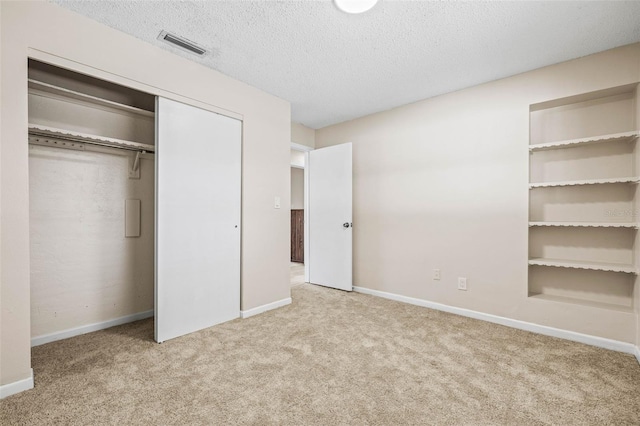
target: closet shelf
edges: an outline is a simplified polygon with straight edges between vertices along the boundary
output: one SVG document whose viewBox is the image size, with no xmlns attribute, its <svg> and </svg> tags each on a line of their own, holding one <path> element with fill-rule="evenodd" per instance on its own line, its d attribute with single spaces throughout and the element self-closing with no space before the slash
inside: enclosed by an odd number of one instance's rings
<svg viewBox="0 0 640 426">
<path fill-rule="evenodd" d="M 129 150 L 155 152 L 155 146 L 136 142 L 87 134 L 78 132 L 53 128 L 39 125 L 29 124 L 29 134 L 37 136 L 54 138 L 103 146 L 125 149 Z"/>
<path fill-rule="evenodd" d="M 529 150 L 533 152 L 547 150 L 569 148 L 587 145 L 620 141 L 630 141 L 640 137 L 640 131 L 633 131 L 613 134 L 575 139 L 539 144 L 530 145 Z"/>
<path fill-rule="evenodd" d="M 600 227 L 607 228 L 628 228 L 639 229 L 640 223 L 636 222 L 627 223 L 617 222 L 552 222 L 539 221 L 535 222 L 529 222 L 529 227 L 592 227 L 596 228 Z"/>
<path fill-rule="evenodd" d="M 529 265 L 538 266 L 543 266 L 580 269 L 611 272 L 615 272 L 628 273 L 637 275 L 638 271 L 636 267 L 632 265 L 612 263 L 584 261 L 537 258 L 528 260 Z"/>
<path fill-rule="evenodd" d="M 529 183 L 529 189 L 536 188 L 553 187 L 572 186 L 589 185 L 608 184 L 627 183 L 632 184 L 636 184 L 640 182 L 640 177 L 636 176 L 631 177 L 613 178 L 583 180 L 565 181 L 547 182 Z"/>
<path fill-rule="evenodd" d="M 108 100 L 79 92 L 67 89 L 46 83 L 31 79 L 28 79 L 28 86 L 32 93 L 39 94 L 37 93 L 53 95 L 57 97 L 61 97 L 67 100 L 71 99 L 83 101 L 119 110 L 128 112 L 147 117 L 154 117 L 155 113 L 154 112 Z"/>
<path fill-rule="evenodd" d="M 567 303 L 577 305 L 581 305 L 589 307 L 611 310 L 618 311 L 624 313 L 629 313 L 633 314 L 635 312 L 633 307 L 604 302 L 600 302 L 563 296 L 552 295 L 539 293 L 530 293 L 529 297 L 535 300 L 542 300 L 554 302 Z"/>
</svg>

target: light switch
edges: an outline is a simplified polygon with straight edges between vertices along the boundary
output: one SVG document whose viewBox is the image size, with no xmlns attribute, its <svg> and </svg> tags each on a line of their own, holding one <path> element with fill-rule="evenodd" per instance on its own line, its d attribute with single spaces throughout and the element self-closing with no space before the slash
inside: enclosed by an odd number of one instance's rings
<svg viewBox="0 0 640 426">
<path fill-rule="evenodd" d="M 281 201 L 279 196 L 278 198 L 276 195 L 275 200 L 275 201 L 274 205 L 275 209 L 280 209 L 281 205 Z"/>
</svg>

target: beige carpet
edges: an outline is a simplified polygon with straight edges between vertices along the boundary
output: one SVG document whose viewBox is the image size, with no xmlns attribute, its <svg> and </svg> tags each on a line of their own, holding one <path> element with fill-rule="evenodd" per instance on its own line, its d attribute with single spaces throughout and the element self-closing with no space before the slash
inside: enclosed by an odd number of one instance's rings
<svg viewBox="0 0 640 426">
<path fill-rule="evenodd" d="M 34 348 L 32 353 L 37 388 L 1 401 L 1 425 L 26 424 L 146 424 L 365 425 L 433 424 L 466 425 L 638 425 L 640 421 L 640 367 L 633 356 L 524 332 L 479 321 L 355 293 L 347 293 L 304 284 L 293 288 L 293 304 L 249 319 L 237 320 L 158 345 L 152 341 L 153 322 L 146 320 Z"/>
</svg>

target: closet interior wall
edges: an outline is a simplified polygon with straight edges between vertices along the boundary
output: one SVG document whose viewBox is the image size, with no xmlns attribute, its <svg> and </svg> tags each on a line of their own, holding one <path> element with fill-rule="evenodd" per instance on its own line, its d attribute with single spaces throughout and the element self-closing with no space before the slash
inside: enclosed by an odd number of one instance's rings
<svg viewBox="0 0 640 426">
<path fill-rule="evenodd" d="M 31 60 L 29 66 L 29 144 L 31 287 L 31 328 L 32 344 L 45 343 L 66 332 L 127 317 L 153 316 L 154 302 L 154 199 L 155 187 L 154 152 L 155 127 L 154 96 Z"/>
</svg>

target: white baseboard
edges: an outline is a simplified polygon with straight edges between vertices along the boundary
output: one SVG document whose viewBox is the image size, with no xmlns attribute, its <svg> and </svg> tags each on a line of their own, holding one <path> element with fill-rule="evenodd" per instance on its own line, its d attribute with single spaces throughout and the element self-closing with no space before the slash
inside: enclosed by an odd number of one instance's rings
<svg viewBox="0 0 640 426">
<path fill-rule="evenodd" d="M 34 387 L 33 369 L 30 369 L 30 377 L 11 383 L 0 386 L 0 399 L 31 389 Z"/>
<path fill-rule="evenodd" d="M 60 340 L 96 331 L 101 330 L 139 320 L 145 319 L 154 316 L 154 310 L 150 310 L 148 311 L 142 312 L 125 316 L 102 322 L 90 324 L 53 333 L 39 336 L 31 338 L 31 346 L 33 347 Z"/>
<path fill-rule="evenodd" d="M 634 354 L 639 364 L 640 364 L 640 347 L 636 346 L 635 349 Z"/>
<path fill-rule="evenodd" d="M 248 310 L 242 311 L 240 313 L 241 318 L 246 318 L 263 313 L 267 311 L 288 305 L 292 303 L 291 297 L 284 299 L 267 304 L 256 307 Z"/>
<path fill-rule="evenodd" d="M 636 346 L 630 343 L 564 330 L 494 315 L 462 308 L 455 307 L 434 302 L 366 288 L 353 286 L 354 291 L 388 299 L 468 317 L 527 331 L 577 342 L 625 353 L 636 355 L 640 363 L 640 355 Z"/>
</svg>

